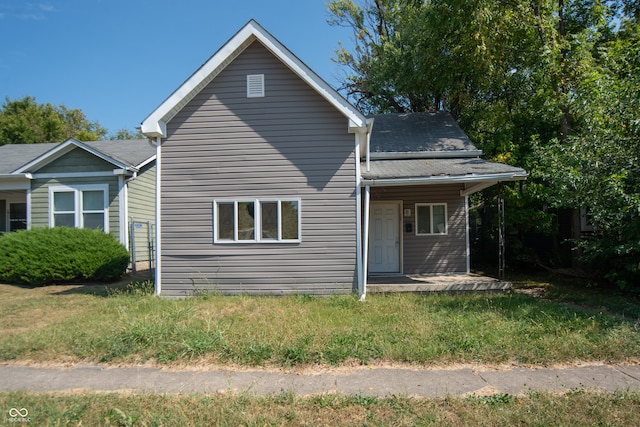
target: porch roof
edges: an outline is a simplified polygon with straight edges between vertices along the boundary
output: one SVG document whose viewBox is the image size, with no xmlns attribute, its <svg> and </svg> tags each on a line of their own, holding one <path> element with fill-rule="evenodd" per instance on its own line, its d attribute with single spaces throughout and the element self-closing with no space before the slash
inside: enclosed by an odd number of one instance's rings
<svg viewBox="0 0 640 427">
<path fill-rule="evenodd" d="M 366 162 L 361 163 L 363 185 L 398 185 L 450 183 L 455 182 L 508 181 L 525 179 L 528 175 L 524 169 L 500 163 L 492 162 L 477 158 L 436 158 L 432 159 L 408 159 L 386 160 L 370 160 L 368 171 Z"/>
<path fill-rule="evenodd" d="M 58 143 L 42 143 L 38 144 L 8 144 L 0 146 L 0 175 L 9 175 L 18 167 L 45 153 L 54 147 L 58 145 Z"/>
</svg>

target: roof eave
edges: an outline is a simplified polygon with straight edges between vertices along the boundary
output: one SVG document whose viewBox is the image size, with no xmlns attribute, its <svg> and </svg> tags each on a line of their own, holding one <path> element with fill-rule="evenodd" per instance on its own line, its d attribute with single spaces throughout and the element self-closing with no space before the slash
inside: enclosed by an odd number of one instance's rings
<svg viewBox="0 0 640 427">
<path fill-rule="evenodd" d="M 15 173 L 9 174 L 0 174 L 0 190 L 7 191 L 12 191 L 29 190 L 31 186 L 30 182 L 33 177 L 28 173 L 19 174 Z"/>
<path fill-rule="evenodd" d="M 486 174 L 481 175 L 475 174 L 471 174 L 456 176 L 447 175 L 443 176 L 410 177 L 404 178 L 387 178 L 373 179 L 364 178 L 360 181 L 362 186 L 394 186 L 417 185 L 454 184 L 474 183 L 483 182 L 495 182 L 516 181 L 525 180 L 529 175 L 525 172 L 508 172 L 510 173 Z"/>
</svg>

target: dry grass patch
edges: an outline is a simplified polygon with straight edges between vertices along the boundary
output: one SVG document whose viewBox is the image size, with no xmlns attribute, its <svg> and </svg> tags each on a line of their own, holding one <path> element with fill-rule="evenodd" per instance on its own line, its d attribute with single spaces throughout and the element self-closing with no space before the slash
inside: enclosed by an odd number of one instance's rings
<svg viewBox="0 0 640 427">
<path fill-rule="evenodd" d="M 264 397 L 247 394 L 200 395 L 114 394 L 54 394 L 0 393 L 0 408 L 26 408 L 32 425 L 91 425 L 114 426 L 137 425 L 141 426 L 164 425 L 197 426 L 205 425 L 236 426 L 240 425 L 251 426 L 277 425 L 298 426 L 378 426 L 382 425 L 405 426 L 502 426 L 511 425 L 526 426 L 559 425 L 583 426 L 604 425 L 617 426 L 636 425 L 640 411 L 640 394 L 634 393 L 599 394 L 577 391 L 563 395 L 533 393 L 522 396 L 501 395 L 420 399 L 398 396 L 379 398 L 365 396 L 321 395 L 303 398 L 287 392 Z"/>
<path fill-rule="evenodd" d="M 160 299 L 129 287 L 117 292 L 106 292 L 103 287 L 65 287 L 25 288 L 0 285 L 0 324 L 5 334 L 0 335 L 0 360 L 32 360 L 38 362 L 74 361 L 126 364 L 154 361 L 163 364 L 215 363 L 245 366 L 294 367 L 313 365 L 341 366 L 346 364 L 403 363 L 425 366 L 465 363 L 498 365 L 505 363 L 544 365 L 582 361 L 624 362 L 635 359 L 640 352 L 640 332 L 634 320 L 614 313 L 587 311 L 521 294 L 418 295 L 412 294 L 370 295 L 363 304 L 353 295 L 322 297 L 295 296 L 263 297 L 205 295 L 183 300 Z"/>
</svg>

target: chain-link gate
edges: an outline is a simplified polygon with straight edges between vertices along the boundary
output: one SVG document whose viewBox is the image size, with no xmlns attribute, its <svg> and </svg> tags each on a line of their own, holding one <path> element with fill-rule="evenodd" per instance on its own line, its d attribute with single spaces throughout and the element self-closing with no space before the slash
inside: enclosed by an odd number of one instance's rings
<svg viewBox="0 0 640 427">
<path fill-rule="evenodd" d="M 152 275 L 155 267 L 155 225 L 149 221 L 137 221 L 132 218 L 129 225 L 130 229 L 130 237 L 129 241 L 131 258 L 132 270 L 135 274 L 140 269 L 148 269 Z"/>
</svg>

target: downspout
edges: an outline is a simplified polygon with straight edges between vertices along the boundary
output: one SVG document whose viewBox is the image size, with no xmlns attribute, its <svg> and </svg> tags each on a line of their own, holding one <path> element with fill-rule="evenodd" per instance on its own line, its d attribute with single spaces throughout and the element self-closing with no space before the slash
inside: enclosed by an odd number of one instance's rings
<svg viewBox="0 0 640 427">
<path fill-rule="evenodd" d="M 127 202 L 127 195 L 124 175 L 120 174 L 118 177 L 118 188 L 119 210 L 119 232 L 120 242 L 129 250 L 129 245 L 127 228 L 127 218 L 126 214 Z"/>
<path fill-rule="evenodd" d="M 25 173 L 25 177 L 29 179 L 29 185 L 26 191 L 26 204 L 27 226 L 27 230 L 30 230 L 32 225 L 32 214 L 31 216 L 32 208 L 32 191 L 33 177 L 31 173 Z"/>
<path fill-rule="evenodd" d="M 130 232 L 130 228 L 128 222 L 129 217 L 128 213 L 129 211 L 128 188 L 129 182 L 137 178 L 138 174 L 138 171 L 133 171 L 133 174 L 128 178 L 124 179 L 123 188 L 124 203 L 124 207 L 122 215 L 121 224 L 125 225 L 125 239 L 126 241 L 125 246 L 129 249 L 130 239 L 131 239 Z"/>
<path fill-rule="evenodd" d="M 361 196 L 361 178 L 360 155 L 360 141 L 363 136 L 362 133 L 355 133 L 355 173 L 356 209 L 356 258 L 357 280 L 359 300 L 364 301 L 364 286 L 365 280 L 363 274 L 364 273 L 363 266 L 362 237 L 362 209 L 361 205 L 362 201 Z"/>
<path fill-rule="evenodd" d="M 361 301 L 364 301 L 366 294 L 366 289 L 368 273 L 368 259 L 369 237 L 370 219 L 369 221 L 370 213 L 370 190 L 371 188 L 368 184 L 365 188 L 364 217 L 363 222 L 364 226 L 363 253 L 363 292 L 360 298 Z"/>
<path fill-rule="evenodd" d="M 161 232 L 161 210 L 160 212 L 161 201 L 161 137 L 156 137 L 155 140 L 149 139 L 150 144 L 156 147 L 156 193 L 155 197 L 156 203 L 155 220 L 156 224 L 155 249 L 156 247 L 155 266 L 155 295 L 159 296 L 162 290 L 161 283 L 161 238 L 160 240 Z"/>
</svg>

